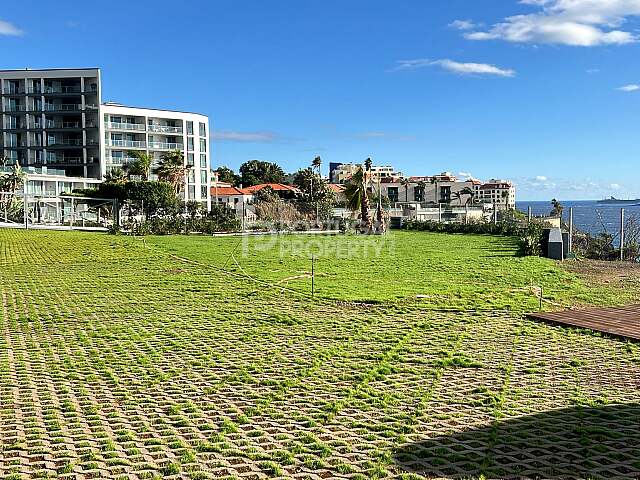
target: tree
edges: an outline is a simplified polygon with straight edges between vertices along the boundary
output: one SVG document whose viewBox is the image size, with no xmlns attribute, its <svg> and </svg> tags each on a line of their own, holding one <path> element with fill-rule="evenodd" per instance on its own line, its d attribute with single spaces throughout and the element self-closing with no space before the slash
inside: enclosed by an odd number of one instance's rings
<svg viewBox="0 0 640 480">
<path fill-rule="evenodd" d="M 1 200 L 5 209 L 10 209 L 13 204 L 18 189 L 23 185 L 27 178 L 27 174 L 22 169 L 20 165 L 17 162 L 13 167 L 10 173 L 4 173 L 0 172 L 0 191 L 8 193 L 7 198 Z"/>
<path fill-rule="evenodd" d="M 104 175 L 104 179 L 105 183 L 110 184 L 124 184 L 127 180 L 127 175 L 124 169 L 119 167 L 115 167 Z"/>
<path fill-rule="evenodd" d="M 439 193 L 438 189 L 439 185 L 439 181 L 438 181 L 437 177 L 432 177 L 430 181 L 433 186 L 434 184 L 435 188 L 435 203 L 438 204 L 440 203 Z"/>
<path fill-rule="evenodd" d="M 306 168 L 298 171 L 295 175 L 292 183 L 302 191 L 302 200 L 312 206 L 316 213 L 316 217 L 325 218 L 329 216 L 336 201 L 335 193 L 329 188 L 327 182 L 310 168 Z"/>
<path fill-rule="evenodd" d="M 563 212 L 564 208 L 560 202 L 556 199 L 555 198 L 551 201 L 553 208 L 551 212 L 551 216 L 560 217 L 562 217 Z"/>
<path fill-rule="evenodd" d="M 361 232 L 371 232 L 373 226 L 370 211 L 370 202 L 368 188 L 368 175 L 362 167 L 359 167 L 356 172 L 351 178 L 347 184 L 345 189 L 345 193 L 347 200 L 347 208 L 354 212 L 360 211 L 361 223 Z"/>
<path fill-rule="evenodd" d="M 185 166 L 183 153 L 177 150 L 164 153 L 159 164 L 153 171 L 158 176 L 159 180 L 164 181 L 172 185 L 176 194 L 180 193 L 185 184 L 185 176 L 190 167 Z"/>
<path fill-rule="evenodd" d="M 420 198 L 416 198 L 416 200 L 421 202 L 425 201 L 426 182 L 425 182 L 421 180 L 417 183 L 416 190 L 416 194 L 415 196 Z"/>
<path fill-rule="evenodd" d="M 408 202 L 408 191 L 410 183 L 411 183 L 409 179 L 405 178 L 401 178 L 400 183 L 405 189 L 405 202 Z"/>
<path fill-rule="evenodd" d="M 241 177 L 237 174 L 230 168 L 225 166 L 221 166 L 216 169 L 212 171 L 217 175 L 217 179 L 219 182 L 228 183 L 234 186 L 239 186 L 241 182 Z"/>
<path fill-rule="evenodd" d="M 284 183 L 285 179 L 285 174 L 281 167 L 275 163 L 271 163 L 258 160 L 252 160 L 242 164 L 239 170 L 241 177 L 243 186 L 247 187 L 267 183 Z"/>
<path fill-rule="evenodd" d="M 459 191 L 455 191 L 451 194 L 459 201 L 457 202 L 461 205 L 463 204 L 462 199 L 463 196 L 467 196 L 469 197 L 465 203 L 466 204 L 472 203 L 473 200 L 475 195 L 473 191 L 470 187 L 465 187 Z"/>
<path fill-rule="evenodd" d="M 142 151 L 129 151 L 129 155 L 133 157 L 134 161 L 126 165 L 125 165 L 124 169 L 128 175 L 134 175 L 142 177 L 143 180 L 148 180 L 150 175 L 153 158 L 150 154 Z"/>
</svg>

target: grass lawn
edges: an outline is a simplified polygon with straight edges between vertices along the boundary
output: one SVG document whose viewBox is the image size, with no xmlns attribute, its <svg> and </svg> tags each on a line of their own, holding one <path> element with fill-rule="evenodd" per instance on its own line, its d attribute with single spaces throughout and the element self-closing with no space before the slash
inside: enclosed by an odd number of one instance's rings
<svg viewBox="0 0 640 480">
<path fill-rule="evenodd" d="M 524 290 L 532 282 L 547 285 L 559 303 L 622 301 L 629 297 L 604 284 L 593 287 L 549 261 L 513 258 L 513 246 L 489 237 L 451 237 L 417 233 L 395 234 L 385 239 L 346 238 L 347 242 L 383 242 L 386 253 L 333 260 L 318 243 L 318 295 L 315 299 L 225 273 L 220 269 L 237 243 L 237 238 L 154 238 L 145 240 L 88 233 L 0 230 L 0 479 L 59 478 L 143 479 L 388 478 L 634 478 L 640 476 L 640 346 L 589 333 L 529 322 L 518 312 L 536 303 Z M 226 266 L 273 283 L 308 271 L 305 253 L 280 254 L 278 243 L 259 254 L 253 241 Z M 308 290 L 308 278 L 286 281 L 291 289 Z M 433 307 L 482 307 L 483 311 L 440 311 Z M 555 279 L 565 282 L 564 288 L 550 289 Z M 348 302 L 352 300 L 377 300 L 375 304 Z"/>
<path fill-rule="evenodd" d="M 545 299 L 544 308 L 550 309 L 588 304 L 609 304 L 628 303 L 639 296 L 640 287 L 620 289 L 615 286 L 590 284 L 562 268 L 556 262 L 536 257 L 517 257 L 517 247 L 512 239 L 486 236 L 437 234 L 421 232 L 394 232 L 383 237 L 338 236 L 334 237 L 297 235 L 240 238 L 232 237 L 153 237 L 147 242 L 167 252 L 215 267 L 224 267 L 228 270 L 307 293 L 311 291 L 311 256 L 315 256 L 315 291 L 320 297 L 351 301 L 410 303 L 429 308 L 482 310 L 510 309 L 516 311 L 530 311 L 539 309 L 539 288 L 543 289 Z"/>
</svg>

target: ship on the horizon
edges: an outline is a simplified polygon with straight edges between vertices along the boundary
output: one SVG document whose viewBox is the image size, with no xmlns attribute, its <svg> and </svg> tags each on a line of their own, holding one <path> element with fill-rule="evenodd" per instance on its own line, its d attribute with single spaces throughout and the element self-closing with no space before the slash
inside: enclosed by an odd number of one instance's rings
<svg viewBox="0 0 640 480">
<path fill-rule="evenodd" d="M 630 199 L 626 200 L 618 199 L 612 196 L 611 198 L 600 200 L 597 202 L 600 204 L 613 204 L 617 205 L 624 204 L 624 205 L 633 204 L 633 205 L 640 204 L 640 199 Z"/>
</svg>

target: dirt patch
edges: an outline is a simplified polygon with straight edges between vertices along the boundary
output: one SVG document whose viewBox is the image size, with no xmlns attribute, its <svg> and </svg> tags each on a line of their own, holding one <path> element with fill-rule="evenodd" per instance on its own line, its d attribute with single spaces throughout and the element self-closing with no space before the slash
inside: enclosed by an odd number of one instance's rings
<svg viewBox="0 0 640 480">
<path fill-rule="evenodd" d="M 628 262 L 614 262 L 590 260 L 565 261 L 562 265 L 565 269 L 581 278 L 592 285 L 602 285 L 640 288 L 640 264 Z"/>
</svg>

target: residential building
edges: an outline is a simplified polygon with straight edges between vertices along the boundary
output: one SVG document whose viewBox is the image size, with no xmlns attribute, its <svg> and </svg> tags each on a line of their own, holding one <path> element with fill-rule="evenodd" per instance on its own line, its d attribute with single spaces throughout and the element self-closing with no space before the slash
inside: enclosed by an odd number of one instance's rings
<svg viewBox="0 0 640 480">
<path fill-rule="evenodd" d="M 249 203 L 253 200 L 253 193 L 246 189 L 235 187 L 229 183 L 221 182 L 216 182 L 211 188 L 211 202 L 213 203 L 224 204 L 231 207 L 236 207 L 240 204 Z"/>
<path fill-rule="evenodd" d="M 476 193 L 476 201 L 479 203 L 491 204 L 500 209 L 515 209 L 516 203 L 516 190 L 514 185 L 510 181 L 493 179 L 485 183 L 478 183 L 473 185 Z"/>
<path fill-rule="evenodd" d="M 284 199 L 294 199 L 303 193 L 299 188 L 294 186 L 285 184 L 275 183 L 267 183 L 265 184 L 260 184 L 245 188 L 244 190 L 251 193 L 252 195 L 266 188 L 270 189 L 276 194 L 280 197 Z"/>
<path fill-rule="evenodd" d="M 117 166 L 123 166 L 131 160 L 130 151 L 142 151 L 153 155 L 155 165 L 163 153 L 175 149 L 184 152 L 186 166 L 190 167 L 186 180 L 185 199 L 199 201 L 210 206 L 210 154 L 208 117 L 200 114 L 130 107 L 112 103 L 102 103 L 101 73 L 97 67 L 84 69 L 0 70 L 0 157 L 6 158 L 9 165 L 20 164 L 28 174 L 27 195 L 36 195 L 68 192 L 70 188 L 86 188 L 101 181 L 106 173 Z"/>
<path fill-rule="evenodd" d="M 164 153 L 174 150 L 179 150 L 184 154 L 186 166 L 189 167 L 186 177 L 185 199 L 206 203 L 210 208 L 210 194 L 211 182 L 210 173 L 209 130 L 208 117 L 193 113 L 130 107 L 110 102 L 102 105 L 101 114 L 103 137 L 101 144 L 101 155 L 105 160 L 101 166 L 103 175 L 134 160 L 132 152 L 146 152 L 153 158 L 152 167 L 157 166 Z M 151 180 L 156 179 L 152 174 Z"/>
<path fill-rule="evenodd" d="M 337 163 L 330 163 L 330 182 L 336 184 L 346 184 L 362 165 L 360 164 L 349 163 L 345 164 Z M 394 167 L 390 166 L 380 166 L 372 165 L 370 174 L 372 181 L 376 182 L 380 179 L 392 177 L 398 177 L 403 176 L 401 172 L 396 171 Z"/>
</svg>

